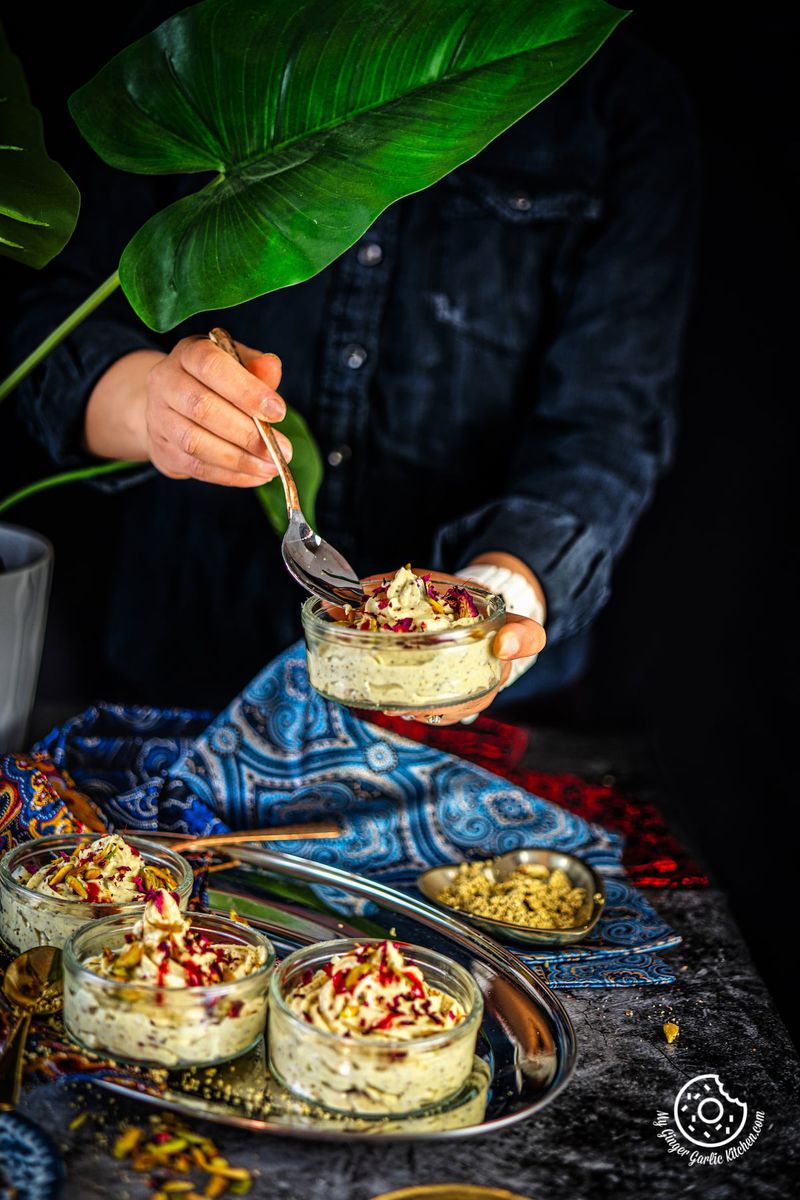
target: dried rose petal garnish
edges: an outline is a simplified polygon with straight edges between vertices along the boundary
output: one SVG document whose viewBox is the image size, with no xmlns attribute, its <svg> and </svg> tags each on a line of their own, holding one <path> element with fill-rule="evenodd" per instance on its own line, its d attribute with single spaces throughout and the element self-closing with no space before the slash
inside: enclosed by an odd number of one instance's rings
<svg viewBox="0 0 800 1200">
<path fill-rule="evenodd" d="M 374 589 L 360 607 L 345 606 L 344 617 L 337 623 L 366 632 L 386 632 L 398 634 L 433 631 L 457 625 L 468 625 L 480 620 L 480 614 L 468 588 L 451 584 L 444 593 L 432 582 L 430 573 L 416 575 L 406 564 L 391 579 Z"/>
</svg>

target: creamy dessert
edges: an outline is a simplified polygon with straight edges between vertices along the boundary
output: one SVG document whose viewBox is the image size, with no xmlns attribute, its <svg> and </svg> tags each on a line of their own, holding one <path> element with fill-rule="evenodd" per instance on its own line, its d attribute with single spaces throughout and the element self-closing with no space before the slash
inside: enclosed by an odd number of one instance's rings
<svg viewBox="0 0 800 1200">
<path fill-rule="evenodd" d="M 39 945 L 62 946 L 75 930 L 93 919 L 105 917 L 121 910 L 142 908 L 148 891 L 162 887 L 174 892 L 183 907 L 188 902 L 193 880 L 191 868 L 184 858 L 162 847 L 151 846 L 116 834 L 108 834 L 91 841 L 80 835 L 46 838 L 20 844 L 0 861 L 0 935 L 11 948 L 20 951 Z"/>
<path fill-rule="evenodd" d="M 455 1095 L 471 1074 L 482 1005 L 475 983 L 464 970 L 441 956 L 414 946 L 405 952 L 395 942 L 331 944 L 343 947 L 342 952 L 322 959 L 319 945 L 294 953 L 281 967 L 271 986 L 269 1044 L 271 1070 L 291 1092 L 336 1111 L 379 1116 L 424 1110 Z M 437 985 L 447 980 L 447 988 Z"/>
<path fill-rule="evenodd" d="M 503 600 L 474 585 L 458 585 L 432 579 L 431 575 L 416 575 L 406 566 L 372 592 L 360 608 L 345 607 L 337 620 L 314 597 L 303 606 L 310 683 L 323 695 L 354 706 L 398 711 L 441 707 L 474 699 L 499 685 L 503 664 L 493 653 L 494 634 L 504 621 Z"/>
<path fill-rule="evenodd" d="M 344 617 L 339 623 L 365 631 L 378 631 L 396 633 L 425 632 L 476 624 L 480 618 L 477 606 L 466 587 L 454 585 L 437 585 L 432 582 L 430 574 L 417 576 L 408 565 L 399 569 L 391 580 L 373 590 L 366 601 L 359 607 L 344 606 Z"/>
<path fill-rule="evenodd" d="M 254 930 L 223 918 L 210 916 L 184 917 L 170 893 L 162 889 L 150 893 L 140 919 L 112 918 L 74 936 L 65 949 L 64 1022 L 69 1033 L 84 1046 L 140 1062 L 177 1066 L 198 1065 L 227 1060 L 248 1051 L 262 1034 L 265 1025 L 268 970 L 274 958 L 269 942 Z M 225 940 L 214 941 L 214 931 L 226 934 Z"/>
<path fill-rule="evenodd" d="M 103 903 L 125 904 L 143 897 L 148 890 L 160 887 L 175 890 L 177 883 L 172 871 L 145 862 L 140 851 L 127 843 L 120 834 L 109 834 L 87 845 L 78 846 L 71 855 L 64 851 L 45 864 L 26 879 L 20 878 L 26 888 L 47 896 L 56 896 L 71 900 L 85 901 L 92 904 Z"/>
</svg>

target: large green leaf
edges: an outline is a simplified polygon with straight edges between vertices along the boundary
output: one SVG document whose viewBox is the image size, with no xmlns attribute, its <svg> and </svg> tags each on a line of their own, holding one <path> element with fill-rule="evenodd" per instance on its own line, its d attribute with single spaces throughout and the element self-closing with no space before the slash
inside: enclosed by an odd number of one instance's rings
<svg viewBox="0 0 800 1200">
<path fill-rule="evenodd" d="M 27 83 L 19 60 L 12 52 L 0 23 L 0 253 L 36 268 L 45 266 L 67 243 L 76 225 L 80 202 L 78 189 L 64 170 L 46 154 L 41 117 L 31 103 Z"/>
<path fill-rule="evenodd" d="M 206 0 L 181 12 L 118 55 L 71 98 L 71 110 L 84 136 L 109 164 L 141 173 L 214 173 L 208 184 L 149 219 L 124 251 L 120 271 L 123 288 L 136 311 L 152 328 L 167 330 L 195 312 L 229 306 L 313 276 L 354 243 L 391 202 L 431 184 L 468 159 L 565 82 L 592 54 L 626 13 L 597 0 Z"/>
<path fill-rule="evenodd" d="M 318 447 L 303 417 L 295 410 L 287 406 L 286 416 L 278 427 L 291 441 L 293 451 L 291 469 L 297 486 L 302 510 L 312 528 L 316 529 L 315 501 L 323 476 L 323 466 Z M 288 523 L 288 519 L 283 488 L 279 478 L 257 487 L 257 494 L 276 533 L 282 537 Z"/>
</svg>

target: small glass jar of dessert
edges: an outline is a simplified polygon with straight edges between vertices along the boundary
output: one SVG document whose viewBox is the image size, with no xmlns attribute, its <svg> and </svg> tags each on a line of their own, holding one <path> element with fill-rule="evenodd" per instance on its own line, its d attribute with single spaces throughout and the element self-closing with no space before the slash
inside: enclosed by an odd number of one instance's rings
<svg viewBox="0 0 800 1200">
<path fill-rule="evenodd" d="M 266 937 L 251 927 L 220 915 L 181 913 L 170 894 L 162 891 L 151 894 L 140 917 L 121 915 L 93 923 L 74 934 L 64 946 L 64 1024 L 69 1036 L 87 1049 L 143 1064 L 174 1068 L 217 1065 L 252 1050 L 264 1033 L 269 979 L 275 962 L 275 950 Z"/>
<path fill-rule="evenodd" d="M 276 968 L 270 985 L 269 1058 L 271 1073 L 293 1094 L 332 1111 L 376 1118 L 425 1112 L 456 1097 L 472 1074 L 476 1042 L 484 1006 L 475 980 L 464 968 L 442 955 L 422 947 L 388 941 L 343 939 L 314 945 L 294 952 Z"/>
<path fill-rule="evenodd" d="M 185 910 L 192 892 L 193 874 L 191 866 L 180 854 L 148 840 L 116 834 L 102 835 L 90 833 L 47 837 L 23 842 L 0 859 L 0 937 L 11 950 L 18 953 L 42 944 L 62 947 L 72 933 L 89 922 L 115 914 L 141 914 L 147 890 L 162 888 L 176 892 L 180 907 Z"/>
<path fill-rule="evenodd" d="M 359 608 L 334 609 L 317 597 L 309 597 L 302 609 L 310 683 L 324 697 L 354 707 L 394 712 L 437 710 L 477 699 L 500 685 L 503 663 L 493 652 L 494 637 L 505 621 L 505 606 L 502 598 L 471 582 L 458 583 L 428 574 L 419 575 L 404 566 L 389 580 L 369 583 L 369 599 Z"/>
</svg>

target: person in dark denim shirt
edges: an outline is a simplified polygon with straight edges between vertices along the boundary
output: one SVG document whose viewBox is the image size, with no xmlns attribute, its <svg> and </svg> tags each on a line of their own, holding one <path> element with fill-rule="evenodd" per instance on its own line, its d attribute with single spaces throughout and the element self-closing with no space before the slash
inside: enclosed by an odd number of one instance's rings
<svg viewBox="0 0 800 1200">
<path fill-rule="evenodd" d="M 537 665 L 504 695 L 547 693 L 570 681 L 584 666 L 591 626 L 609 596 L 613 569 L 674 450 L 676 380 L 689 291 L 698 189 L 693 125 L 679 82 L 666 64 L 621 31 L 556 94 L 439 184 L 390 206 L 351 250 L 310 281 L 227 310 L 194 317 L 163 338 L 140 325 L 119 292 L 73 333 L 19 389 L 20 408 L 32 431 L 62 469 L 82 465 L 100 455 L 159 459 L 158 449 L 142 440 L 142 379 L 127 391 L 119 363 L 128 356 L 165 376 L 164 356 L 182 339 L 223 324 L 241 343 L 277 354 L 283 365 L 282 395 L 307 417 L 327 464 L 317 508 L 319 529 L 365 575 L 411 562 L 455 573 L 483 555 L 503 552 L 526 566 L 546 601 L 548 646 Z M 143 463 L 143 469 L 97 486 L 126 490 L 121 538 L 106 554 L 113 585 L 107 654 L 122 690 L 148 701 L 221 704 L 299 633 L 300 592 L 281 564 L 279 545 L 250 489 L 174 479 Z M 128 175 L 104 167 L 84 146 L 72 167 L 84 194 L 84 209 L 74 242 L 25 295 L 14 341 L 19 354 L 26 353 L 112 270 L 126 241 L 150 213 L 196 186 L 196 181 Z M 116 397 L 87 432 L 87 403 L 110 392 Z"/>
</svg>

